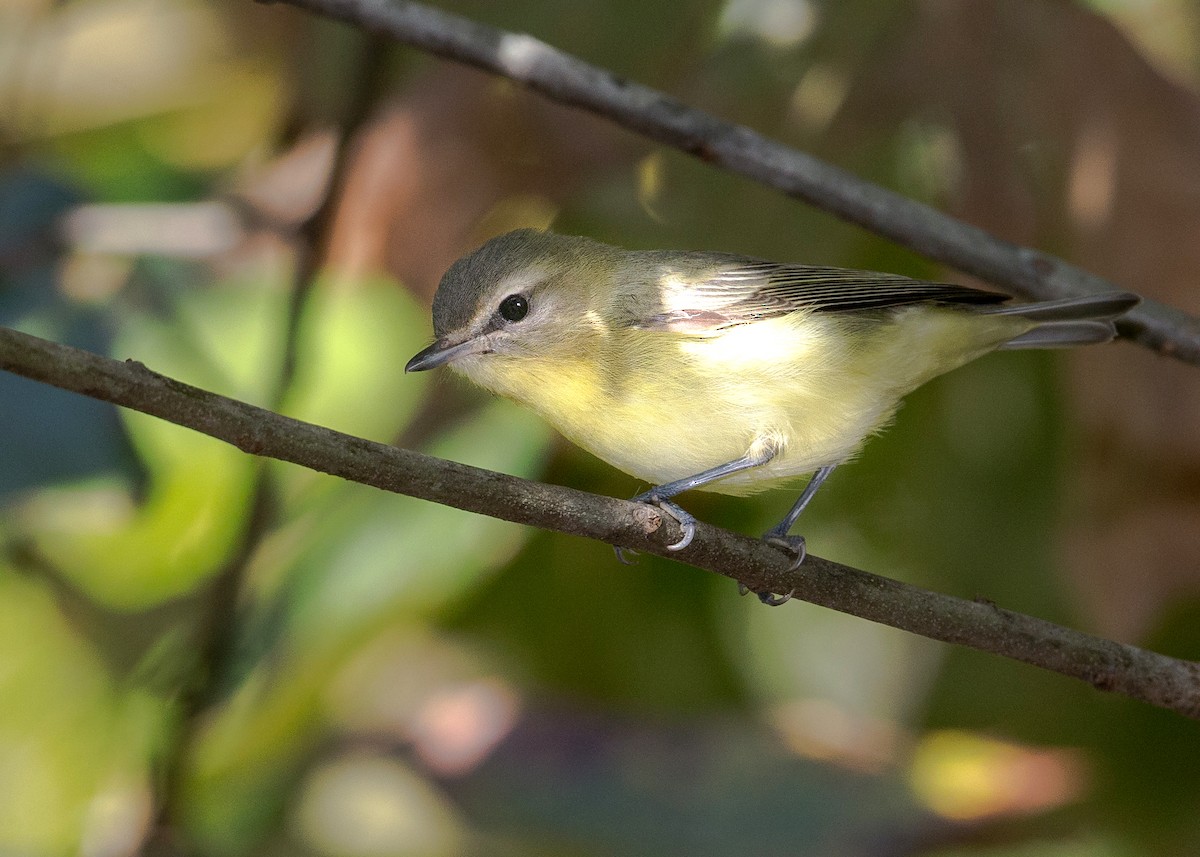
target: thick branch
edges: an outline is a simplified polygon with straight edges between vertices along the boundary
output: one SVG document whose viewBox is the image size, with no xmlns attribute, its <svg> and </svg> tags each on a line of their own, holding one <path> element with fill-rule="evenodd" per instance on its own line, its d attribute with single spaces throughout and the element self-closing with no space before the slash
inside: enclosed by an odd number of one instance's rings
<svg viewBox="0 0 1200 857">
<path fill-rule="evenodd" d="M 227 442 L 247 452 L 290 462 L 368 485 L 486 515 L 674 558 L 735 579 L 756 591 L 790 592 L 803 600 L 928 637 L 998 654 L 1089 682 L 1099 689 L 1117 692 L 1200 719 L 1200 664 L 1176 659 L 1082 633 L 1018 613 L 925 590 L 812 556 L 799 571 L 789 573 L 785 557 L 760 541 L 699 523 L 692 545 L 675 555 L 665 547 L 680 537 L 674 522 L 649 506 L 538 483 L 430 457 L 304 423 L 167 378 L 133 361 L 120 362 L 0 327 L 0 369 L 162 418 Z"/>
<path fill-rule="evenodd" d="M 635 132 L 810 203 L 941 262 L 1031 298 L 1047 299 L 1120 290 L 1115 284 L 1048 254 L 1011 244 L 969 224 L 855 176 L 740 125 L 727 122 L 686 105 L 654 89 L 621 78 L 529 36 L 503 31 L 416 3 L 399 0 L 281 0 L 294 5 L 382 33 L 404 44 L 517 81 L 552 100 L 591 111 Z M 1121 321 L 1122 333 L 1140 344 L 1189 363 L 1200 364 L 1200 321 L 1173 307 L 1147 300 Z"/>
</svg>

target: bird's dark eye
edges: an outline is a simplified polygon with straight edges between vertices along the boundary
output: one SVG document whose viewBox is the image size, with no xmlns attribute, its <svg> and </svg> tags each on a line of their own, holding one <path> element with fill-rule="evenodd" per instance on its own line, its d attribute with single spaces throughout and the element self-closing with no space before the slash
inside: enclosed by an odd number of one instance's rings
<svg viewBox="0 0 1200 857">
<path fill-rule="evenodd" d="M 510 322 L 517 322 L 524 318 L 527 314 L 529 310 L 529 302 L 523 295 L 513 294 L 503 299 L 499 306 L 499 312 L 502 317 Z"/>
</svg>

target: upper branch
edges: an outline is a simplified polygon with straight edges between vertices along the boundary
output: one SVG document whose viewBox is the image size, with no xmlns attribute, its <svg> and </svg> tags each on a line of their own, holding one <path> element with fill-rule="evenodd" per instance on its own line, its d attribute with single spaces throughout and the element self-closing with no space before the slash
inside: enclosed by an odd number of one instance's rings
<svg viewBox="0 0 1200 857">
<path fill-rule="evenodd" d="M 1089 682 L 1099 689 L 1117 692 L 1200 720 L 1200 665 L 1099 638 L 992 605 L 932 592 L 812 556 L 795 572 L 786 571 L 790 560 L 763 542 L 697 522 L 693 544 L 674 555 L 665 548 L 680 537 L 675 523 L 649 506 L 538 483 L 430 457 L 305 423 L 162 376 L 133 361 L 121 362 L 0 327 L 0 369 L 165 419 L 227 442 L 247 452 L 290 462 L 364 484 L 478 513 L 678 559 L 735 579 L 755 591 L 792 592 L 801 599 L 917 634 L 998 654 Z"/>
<path fill-rule="evenodd" d="M 386 34 L 402 43 L 512 79 L 553 100 L 594 112 L 638 133 L 810 203 L 941 262 L 1031 298 L 1049 299 L 1120 290 L 1115 284 L 1056 257 L 1004 241 L 983 230 L 770 139 L 745 126 L 727 122 L 686 105 L 655 89 L 627 80 L 559 50 L 531 36 L 507 32 L 416 3 L 399 0 L 281 0 Z M 1200 321 L 1173 307 L 1147 299 L 1120 322 L 1121 334 L 1159 352 L 1200 366 Z"/>
</svg>

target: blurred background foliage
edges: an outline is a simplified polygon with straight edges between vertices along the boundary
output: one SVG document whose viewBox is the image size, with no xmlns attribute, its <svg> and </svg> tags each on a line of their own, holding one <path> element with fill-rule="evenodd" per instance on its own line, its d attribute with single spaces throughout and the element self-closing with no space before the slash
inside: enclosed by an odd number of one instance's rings
<svg viewBox="0 0 1200 857">
<path fill-rule="evenodd" d="M 1200 737 L 1195 724 L 1056 676 L 797 603 L 773 610 L 737 597 L 728 581 L 648 556 L 626 568 L 605 545 L 540 533 L 264 461 L 156 420 L 3 375 L 0 389 L 0 854 L 414 855 L 1191 855 L 1200 851 Z M 507 228 L 548 225 L 629 246 L 703 248 L 952 279 L 958 275 L 819 212 L 499 81 L 290 9 L 223 0 L 6 0 L 0 7 L 0 323 L 118 357 L 315 423 L 503 471 L 627 497 L 644 487 L 563 443 L 532 417 L 441 375 L 403 377 L 402 365 L 429 340 L 428 299 L 450 261 Z M 686 0 L 670 3 L 459 0 L 444 8 L 538 37 L 1019 241 L 1064 256 L 1145 294 L 1200 313 L 1200 10 L 1189 0 Z M 1120 343 L 1068 357 L 1004 353 L 966 367 L 912 395 L 894 427 L 832 481 L 803 520 L 813 550 L 837 560 L 1187 657 L 1200 657 L 1200 373 Z M 752 533 L 775 521 L 791 497 L 732 500 L 700 495 L 685 500 L 703 518 Z"/>
</svg>

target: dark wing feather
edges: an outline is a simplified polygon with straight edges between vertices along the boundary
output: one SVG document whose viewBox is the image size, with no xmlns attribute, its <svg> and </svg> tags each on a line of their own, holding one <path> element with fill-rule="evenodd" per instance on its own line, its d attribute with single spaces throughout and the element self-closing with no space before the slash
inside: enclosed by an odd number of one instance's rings
<svg viewBox="0 0 1200 857">
<path fill-rule="evenodd" d="M 850 312 L 897 307 L 920 303 L 963 304 L 995 304 L 1009 299 L 1008 295 L 956 285 L 917 280 L 897 275 L 826 267 L 779 265 L 768 263 L 751 263 L 722 270 L 700 288 L 724 287 L 743 292 L 741 299 L 734 301 L 728 308 L 766 316 L 802 309 L 818 312 Z"/>
<path fill-rule="evenodd" d="M 702 334 L 730 326 L 804 310 L 819 313 L 850 313 L 893 308 L 922 303 L 973 305 L 993 305 L 1010 299 L 1008 295 L 961 286 L 923 281 L 892 274 L 816 266 L 786 265 L 737 256 L 713 253 L 693 256 L 694 261 L 702 263 L 689 272 L 678 269 L 671 259 L 663 259 L 660 278 L 661 302 L 654 308 L 630 306 L 629 325 L 640 328 Z"/>
</svg>

